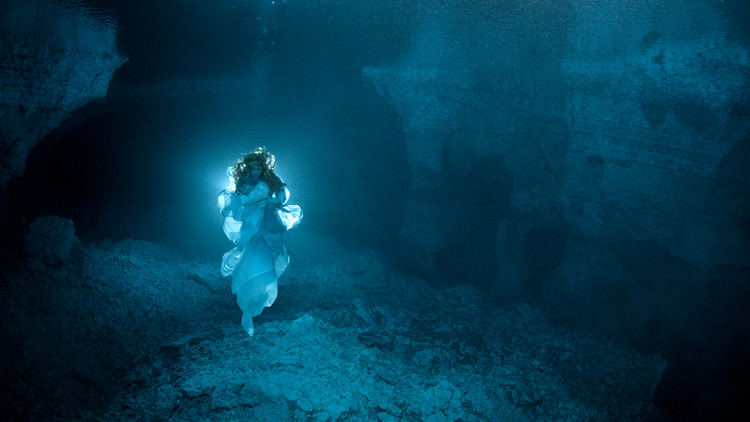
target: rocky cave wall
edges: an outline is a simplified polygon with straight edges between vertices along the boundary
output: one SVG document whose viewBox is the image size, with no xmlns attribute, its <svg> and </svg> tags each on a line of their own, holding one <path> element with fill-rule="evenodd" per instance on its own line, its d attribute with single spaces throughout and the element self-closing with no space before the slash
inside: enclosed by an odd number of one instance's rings
<svg viewBox="0 0 750 422">
<path fill-rule="evenodd" d="M 581 2 L 506 3 L 503 16 L 440 1 L 427 2 L 409 51 L 395 63 L 363 69 L 363 74 L 402 117 L 413 181 L 403 207 L 402 252 L 433 277 L 447 284 L 482 284 L 499 297 L 535 296 L 580 324 L 594 320 L 611 332 L 641 339 L 689 329 L 681 318 L 704 311 L 717 282 L 730 291 L 741 292 L 745 283 L 718 281 L 717 268 L 731 267 L 741 278 L 748 264 L 747 211 L 748 187 L 747 166 L 750 126 L 747 89 L 750 61 L 747 45 L 731 34 L 731 24 L 711 2 L 619 2 L 592 0 Z M 457 193 L 445 188 L 457 180 L 462 188 Z"/>
<path fill-rule="evenodd" d="M 50 1 L 25 1 L 3 0 L 0 4 L 0 131 L 0 191 L 4 192 L 9 180 L 23 174 L 27 157 L 39 140 L 71 116 L 72 112 L 94 99 L 105 96 L 114 71 L 127 60 L 116 51 L 116 22 L 103 16 L 96 16 L 83 7 Z M 13 218 L 8 215 L 8 207 L 2 206 L 2 233 L 7 233 Z"/>
</svg>

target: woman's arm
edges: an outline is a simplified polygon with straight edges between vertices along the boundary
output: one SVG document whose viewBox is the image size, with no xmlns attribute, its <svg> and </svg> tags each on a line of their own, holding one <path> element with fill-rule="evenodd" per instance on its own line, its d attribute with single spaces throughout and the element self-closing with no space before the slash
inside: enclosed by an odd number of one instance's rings
<svg viewBox="0 0 750 422">
<path fill-rule="evenodd" d="M 259 204 L 263 202 L 268 199 L 271 195 L 270 189 L 266 183 L 261 181 L 259 182 L 251 189 L 245 195 L 243 199 L 243 203 L 247 205 L 254 204 Z"/>
<path fill-rule="evenodd" d="M 276 193 L 276 198 L 278 199 L 278 203 L 283 205 L 288 199 L 289 197 L 289 192 L 286 186 L 287 185 L 282 185 L 281 189 Z"/>
</svg>

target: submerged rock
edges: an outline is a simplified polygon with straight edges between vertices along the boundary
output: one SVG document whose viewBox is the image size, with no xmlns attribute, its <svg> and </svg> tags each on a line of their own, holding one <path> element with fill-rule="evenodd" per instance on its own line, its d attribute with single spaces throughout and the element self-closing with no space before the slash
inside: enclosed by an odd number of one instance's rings
<svg viewBox="0 0 750 422">
<path fill-rule="evenodd" d="M 75 227 L 71 220 L 53 216 L 36 218 L 29 226 L 30 231 L 25 238 L 24 243 L 25 252 L 29 255 L 26 263 L 31 269 L 44 270 L 46 266 L 56 266 L 69 263 L 74 253 L 80 255 L 81 244 L 75 234 Z"/>
</svg>

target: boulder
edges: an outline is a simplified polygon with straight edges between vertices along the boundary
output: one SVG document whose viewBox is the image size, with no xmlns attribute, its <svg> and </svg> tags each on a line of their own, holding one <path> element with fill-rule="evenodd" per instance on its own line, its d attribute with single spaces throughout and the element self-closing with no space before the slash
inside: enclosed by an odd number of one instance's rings
<svg viewBox="0 0 750 422">
<path fill-rule="evenodd" d="M 24 248 L 29 257 L 28 263 L 31 268 L 38 269 L 43 269 L 47 266 L 56 266 L 70 262 L 75 251 L 80 249 L 80 242 L 76 236 L 73 221 L 54 216 L 36 218 L 29 226 L 30 231 L 24 241 Z"/>
</svg>

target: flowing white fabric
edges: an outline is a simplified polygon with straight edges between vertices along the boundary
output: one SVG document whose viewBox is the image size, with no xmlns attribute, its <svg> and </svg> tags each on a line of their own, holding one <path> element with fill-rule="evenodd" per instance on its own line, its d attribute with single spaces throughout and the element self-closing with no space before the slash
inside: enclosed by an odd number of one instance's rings
<svg viewBox="0 0 750 422">
<path fill-rule="evenodd" d="M 276 299 L 278 286 L 278 278 L 284 271 L 290 261 L 283 241 L 283 230 L 275 230 L 274 227 L 280 227 L 280 223 L 276 221 L 275 213 L 279 210 L 280 204 L 267 201 L 274 196 L 265 181 L 260 181 L 245 195 L 233 189 L 226 189 L 218 195 L 218 208 L 224 219 L 223 228 L 227 238 L 235 243 L 236 247 L 224 254 L 221 266 L 221 273 L 225 276 L 232 276 L 232 291 L 236 296 L 238 304 L 243 313 L 242 320 L 242 327 L 252 336 L 254 332 L 252 318 L 260 314 L 265 307 L 270 307 Z M 302 215 L 299 207 L 293 206 L 297 214 L 290 217 L 296 225 Z M 284 191 L 287 198 L 289 192 Z"/>
</svg>

